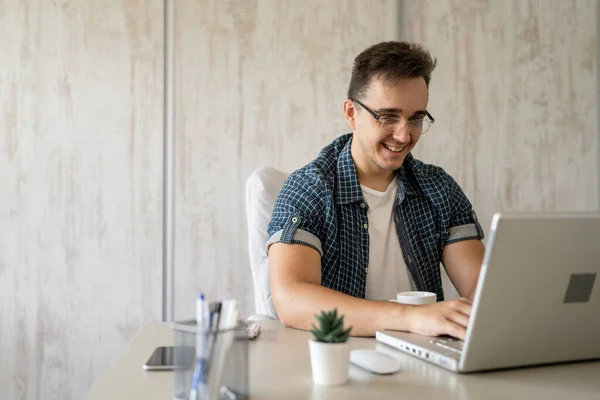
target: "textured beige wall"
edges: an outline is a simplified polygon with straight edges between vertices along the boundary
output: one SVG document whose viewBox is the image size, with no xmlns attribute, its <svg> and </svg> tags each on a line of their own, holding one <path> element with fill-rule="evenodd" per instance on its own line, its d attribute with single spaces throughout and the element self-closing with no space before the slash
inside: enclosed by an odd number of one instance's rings
<svg viewBox="0 0 600 400">
<path fill-rule="evenodd" d="M 598 210 L 598 182 L 596 62 L 597 56 L 596 27 L 596 1 L 576 1 L 554 0 L 474 1 L 404 0 L 402 4 L 402 38 L 423 42 L 438 58 L 438 66 L 434 74 L 430 94 L 430 109 L 437 122 L 421 141 L 415 153 L 420 159 L 443 166 L 460 183 L 476 206 L 488 232 L 491 215 L 499 210 Z"/>
<path fill-rule="evenodd" d="M 0 0 L 0 360 L 0 399 L 79 399 L 97 377 L 110 365 L 146 319 L 160 319 L 161 301 L 162 158 L 162 98 L 163 22 L 162 1 L 46 1 Z"/>
<path fill-rule="evenodd" d="M 379 40 L 396 38 L 396 1 L 292 1 L 250 0 L 240 1 L 190 1 L 178 3 L 176 20 L 177 38 L 176 131 L 177 137 L 175 271 L 176 293 L 175 318 L 193 317 L 194 298 L 201 289 L 212 298 L 234 296 L 241 301 L 243 314 L 252 313 L 254 308 L 252 283 L 247 252 L 244 204 L 244 183 L 249 174 L 259 166 L 270 165 L 290 171 L 311 160 L 325 144 L 349 130 L 343 118 L 342 108 L 353 59 L 359 51 Z"/>
</svg>

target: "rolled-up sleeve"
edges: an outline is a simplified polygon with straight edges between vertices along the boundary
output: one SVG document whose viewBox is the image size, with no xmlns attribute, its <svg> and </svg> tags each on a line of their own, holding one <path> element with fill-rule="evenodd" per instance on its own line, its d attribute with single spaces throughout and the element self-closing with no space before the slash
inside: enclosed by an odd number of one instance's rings
<svg viewBox="0 0 600 400">
<path fill-rule="evenodd" d="M 308 182 L 300 175 L 292 174 L 286 181 L 279 193 L 275 202 L 271 219 L 268 226 L 269 239 L 266 245 L 267 254 L 270 246 L 275 243 L 300 244 L 313 248 L 323 257 L 322 244 L 320 238 L 324 215 L 319 190 L 317 186 Z"/>
<path fill-rule="evenodd" d="M 476 214 L 471 203 L 466 196 L 456 181 L 451 176 L 447 175 L 447 187 L 451 213 L 448 228 L 446 245 L 464 240 L 478 239 L 481 240 L 484 238 L 484 233 Z"/>
</svg>

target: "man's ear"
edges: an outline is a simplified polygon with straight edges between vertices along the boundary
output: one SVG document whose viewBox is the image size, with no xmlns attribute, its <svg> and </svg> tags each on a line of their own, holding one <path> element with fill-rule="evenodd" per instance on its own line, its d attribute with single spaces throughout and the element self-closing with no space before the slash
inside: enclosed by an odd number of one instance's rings
<svg viewBox="0 0 600 400">
<path fill-rule="evenodd" d="M 344 115 L 347 122 L 349 126 L 353 131 L 357 128 L 355 128 L 356 107 L 355 109 L 354 104 L 350 99 L 346 99 L 343 104 L 344 110 Z"/>
</svg>

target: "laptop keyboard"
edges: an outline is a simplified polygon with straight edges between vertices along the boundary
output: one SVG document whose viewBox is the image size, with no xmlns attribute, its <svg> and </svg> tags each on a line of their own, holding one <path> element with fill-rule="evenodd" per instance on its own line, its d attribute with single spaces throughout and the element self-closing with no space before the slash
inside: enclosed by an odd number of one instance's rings
<svg viewBox="0 0 600 400">
<path fill-rule="evenodd" d="M 460 354 L 462 351 L 464 343 L 462 340 L 446 337 L 448 338 L 438 338 L 429 340 L 429 342 L 447 350 Z"/>
</svg>

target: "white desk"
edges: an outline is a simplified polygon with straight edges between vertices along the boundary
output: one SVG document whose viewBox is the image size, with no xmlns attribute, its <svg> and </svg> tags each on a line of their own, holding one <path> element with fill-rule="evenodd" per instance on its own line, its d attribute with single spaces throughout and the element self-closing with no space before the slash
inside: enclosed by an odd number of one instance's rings
<svg viewBox="0 0 600 400">
<path fill-rule="evenodd" d="M 337 387 L 319 387 L 312 384 L 308 346 L 309 333 L 285 328 L 277 321 L 261 321 L 262 329 L 260 336 L 250 343 L 250 394 L 252 399 L 399 399 L 517 399 L 600 399 L 600 362 L 579 363 L 465 375 L 455 374 L 391 349 L 404 366 L 399 373 L 389 376 L 376 376 L 351 366 L 349 385 Z M 117 361 L 104 376 L 97 380 L 84 399 L 88 400 L 111 399 L 172 399 L 172 372 L 145 372 L 142 366 L 156 346 L 172 345 L 173 339 L 172 331 L 166 323 L 155 322 L 147 324 L 127 347 Z M 352 338 L 352 348 L 390 348 L 367 338 Z"/>
</svg>

